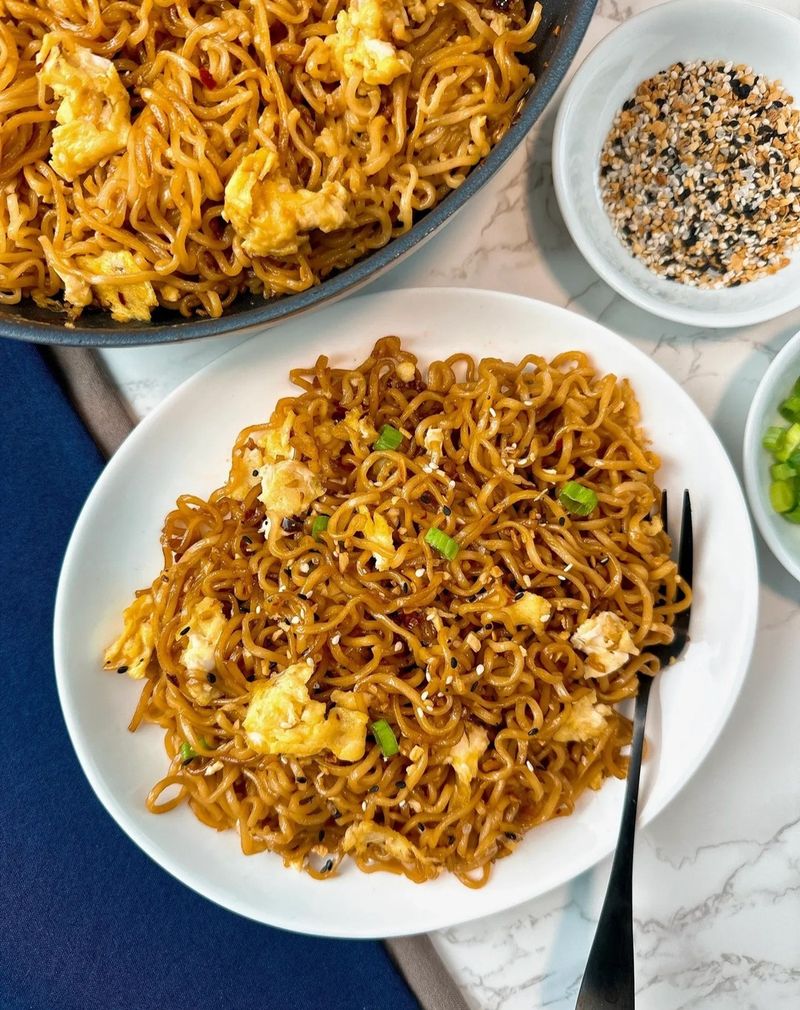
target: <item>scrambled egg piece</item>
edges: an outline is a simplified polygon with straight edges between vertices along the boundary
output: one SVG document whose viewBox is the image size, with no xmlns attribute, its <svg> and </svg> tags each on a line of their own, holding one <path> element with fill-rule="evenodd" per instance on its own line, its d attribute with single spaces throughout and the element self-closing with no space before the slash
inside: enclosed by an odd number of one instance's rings
<svg viewBox="0 0 800 1010">
<path fill-rule="evenodd" d="M 129 97 L 112 62 L 74 43 L 64 44 L 55 32 L 44 36 L 38 60 L 42 64 L 38 76 L 61 101 L 55 118 L 58 124 L 52 132 L 51 164 L 54 170 L 66 180 L 72 181 L 105 159 L 126 147 L 131 126 Z"/>
<path fill-rule="evenodd" d="M 251 487 L 261 480 L 261 468 L 266 464 L 275 463 L 288 458 L 291 452 L 291 433 L 296 414 L 289 409 L 280 423 L 274 417 L 264 429 L 251 429 L 243 444 L 237 445 L 234 449 L 228 485 L 230 494 L 237 498 L 244 498 Z M 252 441 L 254 445 L 247 445 Z"/>
<path fill-rule="evenodd" d="M 631 656 L 640 654 L 634 643 L 627 624 L 614 612 L 604 611 L 588 619 L 581 624 L 571 638 L 571 642 L 575 648 L 585 653 L 588 658 L 586 676 L 600 676 L 610 674 L 621 668 Z"/>
<path fill-rule="evenodd" d="M 479 760 L 486 750 L 488 745 L 488 734 L 483 727 L 469 724 L 458 742 L 453 748 L 447 758 L 447 763 L 451 764 L 455 772 L 457 781 L 455 797 L 460 800 L 468 798 L 470 789 L 470 784 L 477 774 Z"/>
<path fill-rule="evenodd" d="M 393 25 L 401 18 L 402 10 L 400 3 L 384 0 L 351 0 L 347 10 L 339 13 L 336 19 L 336 32 L 325 40 L 332 54 L 335 65 L 344 78 L 360 76 L 367 85 L 389 85 L 398 77 L 410 71 L 412 59 L 409 53 L 397 51 L 391 40 Z"/>
<path fill-rule="evenodd" d="M 378 513 L 371 517 L 367 512 L 367 518 L 363 531 L 363 535 L 369 547 L 373 549 L 373 556 L 377 571 L 384 571 L 391 568 L 395 552 L 391 528 L 383 516 Z"/>
<path fill-rule="evenodd" d="M 217 645 L 227 623 L 220 602 L 214 598 L 204 598 L 189 612 L 187 623 L 190 629 L 180 662 L 189 672 L 202 673 L 212 672 L 216 668 L 215 653 Z"/>
<path fill-rule="evenodd" d="M 349 221 L 346 206 L 347 192 L 341 183 L 325 181 L 318 192 L 293 188 L 290 181 L 277 171 L 278 159 L 276 152 L 263 147 L 242 159 L 226 185 L 223 215 L 234 227 L 242 240 L 242 247 L 250 256 L 281 255 L 298 251 L 300 234 L 316 228 L 328 233 L 344 226 Z"/>
<path fill-rule="evenodd" d="M 584 742 L 600 737 L 606 728 L 607 718 L 612 712 L 611 706 L 603 704 L 597 704 L 596 692 L 592 691 L 580 698 L 572 705 L 566 718 L 561 724 L 554 735 L 554 740 L 562 742 L 580 741 Z"/>
<path fill-rule="evenodd" d="M 412 867 L 430 862 L 430 858 L 425 856 L 419 848 L 403 835 L 389 828 L 370 821 L 363 821 L 349 825 L 342 841 L 342 847 L 345 852 L 355 851 L 356 855 L 381 861 L 395 860 L 406 866 Z"/>
<path fill-rule="evenodd" d="M 331 696 L 335 704 L 326 716 L 324 702 L 311 700 L 306 686 L 315 669 L 308 663 L 298 663 L 287 668 L 280 674 L 254 686 L 243 724 L 250 747 L 260 753 L 308 757 L 329 749 L 340 761 L 358 761 L 364 755 L 368 714 L 358 708 L 358 699 L 350 692 L 334 691 Z"/>
<path fill-rule="evenodd" d="M 91 304 L 93 288 L 86 275 L 108 275 L 119 279 L 102 281 L 94 285 L 94 290 L 101 304 L 110 309 L 113 318 L 119 321 L 139 320 L 146 321 L 150 319 L 150 309 L 158 303 L 152 284 L 148 281 L 131 283 L 122 279 L 127 275 L 138 272 L 141 268 L 132 254 L 128 250 L 107 251 L 95 256 L 80 256 L 72 260 L 56 252 L 49 239 L 42 237 L 40 241 L 48 264 L 63 282 L 65 300 L 71 305 L 81 308 Z"/>
<path fill-rule="evenodd" d="M 261 476 L 262 490 L 259 496 L 271 517 L 280 519 L 301 514 L 307 511 L 312 503 L 324 493 L 324 488 L 318 479 L 306 465 L 292 460 L 283 460 L 276 463 L 267 464 L 263 467 Z"/>
<path fill-rule="evenodd" d="M 89 273 L 114 277 L 95 284 L 94 289 L 102 305 L 110 310 L 113 318 L 118 321 L 148 321 L 150 317 L 150 310 L 159 303 L 152 285 L 149 281 L 131 282 L 124 280 L 125 276 L 139 272 L 141 268 L 132 254 L 128 250 L 104 251 L 99 256 L 84 256 L 79 258 L 80 266 Z"/>
<path fill-rule="evenodd" d="M 64 284 L 64 298 L 71 305 L 82 308 L 90 304 L 92 299 L 92 290 L 84 275 L 73 262 L 55 251 L 50 240 L 43 236 L 39 240 L 44 252 L 45 258 L 49 266 Z"/>
<path fill-rule="evenodd" d="M 516 626 L 529 626 L 535 631 L 539 631 L 552 615 L 552 605 L 550 601 L 536 594 L 526 591 L 519 599 L 497 610 L 485 612 L 483 616 L 485 622 L 499 621 L 503 623 L 509 631 L 513 631 Z"/>
<path fill-rule="evenodd" d="M 155 627 L 154 600 L 151 592 L 147 591 L 136 598 L 123 612 L 124 627 L 120 636 L 106 651 L 104 658 L 104 668 L 121 670 L 124 666 L 128 675 L 134 679 L 142 679 L 145 675 L 146 669 L 155 647 Z"/>
</svg>

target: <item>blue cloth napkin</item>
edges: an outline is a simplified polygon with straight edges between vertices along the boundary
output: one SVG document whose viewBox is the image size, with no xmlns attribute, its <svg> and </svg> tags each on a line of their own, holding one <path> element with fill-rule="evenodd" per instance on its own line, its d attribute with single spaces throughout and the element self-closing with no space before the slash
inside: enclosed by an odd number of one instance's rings
<svg viewBox="0 0 800 1010">
<path fill-rule="evenodd" d="M 4 779 L 0 798 L 0 1009 L 7 1010 L 325 1010 L 418 1010 L 418 1004 L 380 943 L 305 937 L 262 926 L 227 912 L 191 892 L 155 865 L 123 834 L 92 794 L 73 752 L 59 708 L 53 672 L 51 633 L 55 591 L 61 561 L 74 521 L 104 463 L 36 347 L 0 340 L 0 551 L 4 597 L 0 606 L 0 677 L 5 685 L 0 706 L 0 749 Z"/>
</svg>

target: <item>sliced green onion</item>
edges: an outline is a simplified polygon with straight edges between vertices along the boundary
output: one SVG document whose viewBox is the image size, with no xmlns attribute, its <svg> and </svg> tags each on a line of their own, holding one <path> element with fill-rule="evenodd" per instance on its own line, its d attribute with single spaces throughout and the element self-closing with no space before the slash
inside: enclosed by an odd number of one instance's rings
<svg viewBox="0 0 800 1010">
<path fill-rule="evenodd" d="M 331 516 L 325 515 L 318 515 L 313 518 L 311 529 L 311 534 L 315 540 L 319 540 L 320 534 L 326 530 Z"/>
<path fill-rule="evenodd" d="M 793 510 L 798 501 L 793 483 L 786 481 L 776 481 L 771 484 L 769 493 L 772 506 L 776 512 L 783 514 Z"/>
<path fill-rule="evenodd" d="M 457 541 L 439 529 L 435 528 L 430 528 L 425 535 L 425 542 L 441 553 L 448 560 L 453 560 L 457 555 L 459 551 L 459 545 Z"/>
<path fill-rule="evenodd" d="M 783 513 L 782 517 L 788 521 L 794 524 L 800 524 L 800 507 L 796 506 L 796 507 L 788 512 Z"/>
<path fill-rule="evenodd" d="M 762 441 L 762 444 L 765 449 L 773 454 L 781 448 L 785 435 L 785 431 L 782 427 L 772 426 L 767 429 Z"/>
<path fill-rule="evenodd" d="M 770 468 L 770 474 L 773 480 L 778 481 L 787 481 L 792 479 L 798 475 L 795 466 L 787 462 L 784 463 L 775 463 Z"/>
<path fill-rule="evenodd" d="M 791 422 L 795 422 L 800 420 L 800 394 L 793 393 L 780 404 L 778 410 L 781 415 L 787 420 Z"/>
<path fill-rule="evenodd" d="M 569 481 L 562 488 L 558 496 L 560 502 L 566 510 L 575 515 L 582 516 L 588 516 L 598 506 L 598 499 L 596 493 L 592 490 L 575 481 Z"/>
<path fill-rule="evenodd" d="M 371 731 L 384 756 L 389 757 L 396 755 L 399 751 L 399 746 L 396 737 L 392 728 L 386 720 L 382 719 L 371 724 Z"/>
<path fill-rule="evenodd" d="M 394 451 L 399 447 L 403 439 L 403 435 L 395 428 L 388 424 L 382 426 L 379 432 L 378 437 L 373 445 L 373 449 L 377 451 Z"/>
<path fill-rule="evenodd" d="M 197 753 L 188 741 L 184 741 L 181 745 L 180 752 L 182 763 L 185 764 L 197 756 Z"/>
<path fill-rule="evenodd" d="M 785 430 L 783 439 L 779 447 L 773 454 L 776 460 L 780 462 L 785 462 L 796 448 L 800 445 L 800 423 L 795 423 Z"/>
</svg>

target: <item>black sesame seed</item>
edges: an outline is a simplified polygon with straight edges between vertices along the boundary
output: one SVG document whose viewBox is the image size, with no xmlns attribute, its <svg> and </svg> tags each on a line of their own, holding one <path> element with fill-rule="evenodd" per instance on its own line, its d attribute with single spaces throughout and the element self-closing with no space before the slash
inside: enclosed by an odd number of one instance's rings
<svg viewBox="0 0 800 1010">
<path fill-rule="evenodd" d="M 376 784 L 372 786 L 368 789 L 368 793 L 373 794 L 378 792 L 380 788 L 380 786 Z"/>
<path fill-rule="evenodd" d="M 458 665 L 458 661 L 455 657 L 451 657 L 450 662 L 451 668 L 456 669 Z"/>
<path fill-rule="evenodd" d="M 443 505 L 443 512 L 445 516 L 450 516 L 452 511 L 450 507 L 445 505 L 444 507 Z"/>
<path fill-rule="evenodd" d="M 255 679 L 255 675 L 254 673 L 251 673 L 247 674 L 245 679 L 249 682 L 253 682 Z"/>
<path fill-rule="evenodd" d="M 395 783 L 396 788 L 399 790 L 406 788 L 406 782 L 401 780 Z"/>
<path fill-rule="evenodd" d="M 537 727 L 533 727 L 532 729 L 528 731 L 528 736 L 534 736 L 538 734 L 539 730 Z"/>
<path fill-rule="evenodd" d="M 558 525 L 563 527 L 566 523 L 566 519 L 563 515 L 558 518 Z"/>
<path fill-rule="evenodd" d="M 517 840 L 517 836 L 516 834 L 512 832 L 507 831 L 504 833 L 506 838 L 510 840 L 515 841 Z"/>
<path fill-rule="evenodd" d="M 524 595 L 524 591 L 520 591 L 515 594 L 514 599 L 516 601 L 521 600 Z"/>
<path fill-rule="evenodd" d="M 179 632 L 180 636 L 184 636 L 188 634 L 190 630 L 190 626 L 187 626 Z"/>
<path fill-rule="evenodd" d="M 303 776 L 296 776 L 296 781 L 301 784 L 306 784 L 307 782 L 307 778 Z"/>
<path fill-rule="evenodd" d="M 330 872 L 333 866 L 333 859 L 328 859 L 321 869 L 321 872 L 326 873 Z"/>
<path fill-rule="evenodd" d="M 259 474 L 259 470 L 257 469 L 253 469 L 252 472 L 252 476 L 257 477 Z"/>
<path fill-rule="evenodd" d="M 207 678 L 206 678 L 209 684 L 214 684 L 216 681 L 216 676 L 217 675 L 212 672 L 211 672 L 207 674 Z"/>
<path fill-rule="evenodd" d="M 123 674 L 127 672 L 129 668 L 127 665 L 123 665 L 119 667 L 118 667 L 116 672 L 119 674 Z"/>
</svg>

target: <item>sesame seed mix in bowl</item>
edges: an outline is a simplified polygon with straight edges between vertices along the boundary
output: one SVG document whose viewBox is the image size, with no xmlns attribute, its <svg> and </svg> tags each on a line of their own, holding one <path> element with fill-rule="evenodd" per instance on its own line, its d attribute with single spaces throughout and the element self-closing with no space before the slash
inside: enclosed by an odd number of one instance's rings
<svg viewBox="0 0 800 1010">
<path fill-rule="evenodd" d="M 618 112 L 601 151 L 599 181 L 604 206 L 622 243 L 658 276 L 705 288 L 733 287 L 784 268 L 800 235 L 800 114 L 782 85 L 755 74 L 751 67 L 729 63 L 696 61 L 676 64 L 642 82 Z"/>
</svg>

